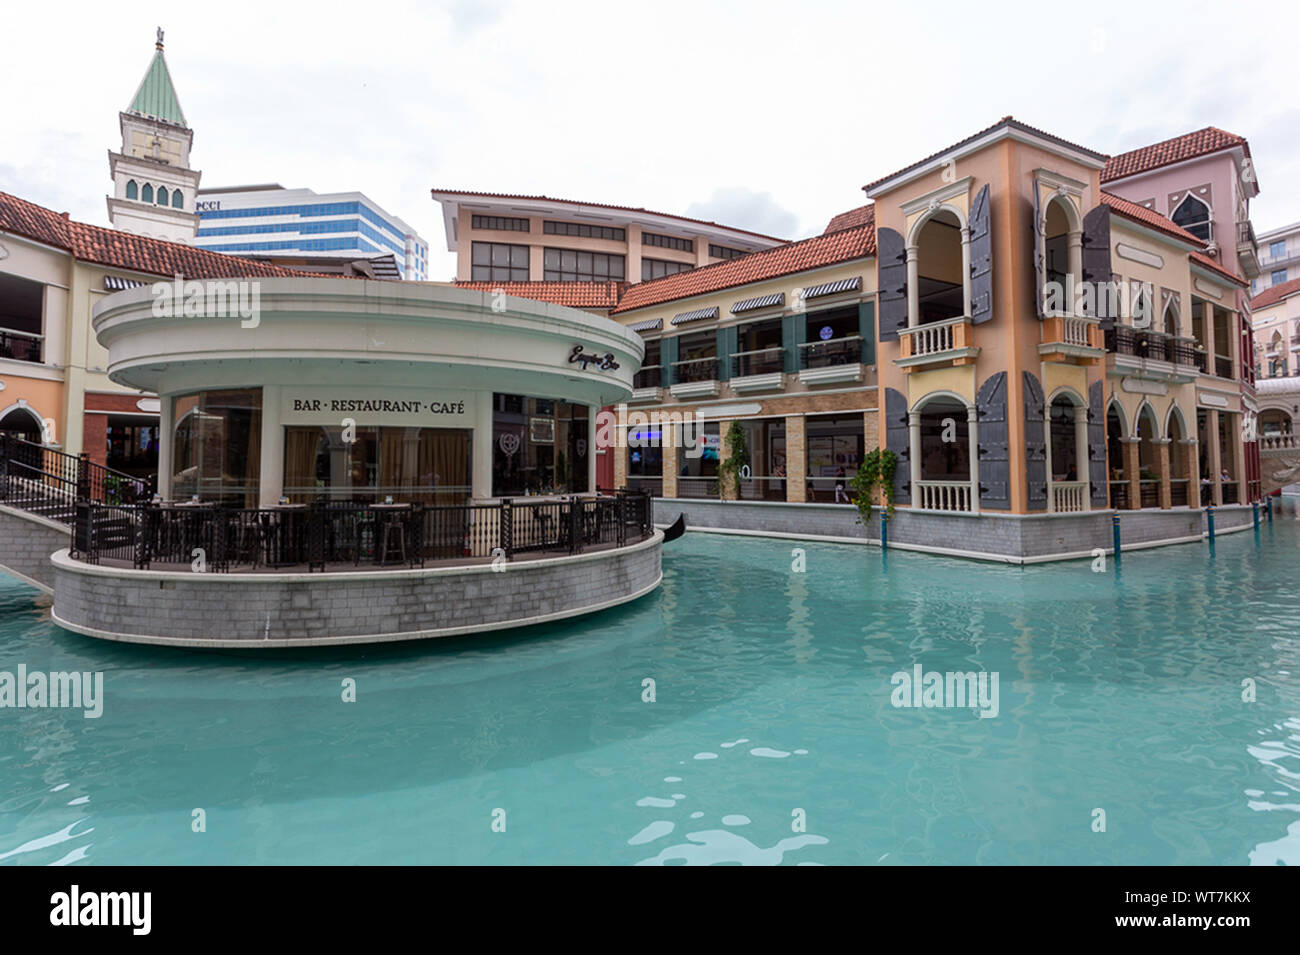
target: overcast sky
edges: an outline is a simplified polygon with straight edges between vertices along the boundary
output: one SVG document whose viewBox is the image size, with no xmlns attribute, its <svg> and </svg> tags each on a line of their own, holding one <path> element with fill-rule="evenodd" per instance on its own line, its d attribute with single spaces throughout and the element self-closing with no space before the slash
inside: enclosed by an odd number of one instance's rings
<svg viewBox="0 0 1300 955">
<path fill-rule="evenodd" d="M 7 5 L 0 72 L 9 112 L 0 163 L 0 189 L 91 222 L 107 224 L 108 150 L 120 148 L 119 120 L 151 60 L 156 25 L 166 29 L 166 59 L 194 137 L 192 160 L 206 187 L 265 181 L 328 192 L 360 190 L 417 229 L 431 244 L 431 279 L 451 278 L 454 270 L 431 187 L 533 194 L 645 207 L 793 238 L 819 233 L 831 215 L 865 202 L 860 186 L 1010 115 L 1079 144 L 1112 154 L 1212 124 L 1249 138 L 1262 190 L 1251 212 L 1258 231 L 1300 220 L 1300 96 L 1296 63 L 1297 5 L 1094 2 L 1081 7 L 1082 31 L 1068 31 L 1068 8 L 1046 3 L 674 2 L 457 0 L 420 3 L 262 3 L 28 3 Z"/>
</svg>

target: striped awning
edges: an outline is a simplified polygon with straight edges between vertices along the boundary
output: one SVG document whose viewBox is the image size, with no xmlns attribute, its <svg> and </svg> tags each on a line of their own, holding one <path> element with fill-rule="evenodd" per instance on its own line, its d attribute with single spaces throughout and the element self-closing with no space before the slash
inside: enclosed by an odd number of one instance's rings
<svg viewBox="0 0 1300 955">
<path fill-rule="evenodd" d="M 784 292 L 749 299 L 735 303 L 730 309 L 732 315 L 747 311 L 780 305 L 784 305 L 785 299 Z"/>
<path fill-rule="evenodd" d="M 106 289 L 112 291 L 116 291 L 142 287 L 148 283 L 143 281 L 128 279 L 116 276 L 106 275 L 104 279 L 104 284 Z"/>
<path fill-rule="evenodd" d="M 628 326 L 630 330 L 638 332 L 654 330 L 661 330 L 663 326 L 663 318 L 657 318 L 634 323 Z"/>
<path fill-rule="evenodd" d="M 803 295 L 804 300 L 851 291 L 861 290 L 861 277 L 852 278 L 824 284 L 805 289 Z"/>
<path fill-rule="evenodd" d="M 711 318 L 716 319 L 719 315 L 719 310 L 717 306 L 680 313 L 674 316 L 671 320 L 671 324 L 675 326 L 694 321 Z"/>
</svg>

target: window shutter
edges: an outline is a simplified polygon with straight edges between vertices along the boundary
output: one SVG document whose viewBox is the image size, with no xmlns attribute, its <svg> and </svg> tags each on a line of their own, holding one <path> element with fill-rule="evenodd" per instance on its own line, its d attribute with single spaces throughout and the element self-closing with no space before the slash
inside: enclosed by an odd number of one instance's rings
<svg viewBox="0 0 1300 955">
<path fill-rule="evenodd" d="M 1090 285 L 1094 304 L 1088 309 L 1092 316 L 1100 319 L 1103 329 L 1113 328 L 1117 303 L 1104 286 L 1112 280 L 1109 206 L 1099 205 L 1084 216 L 1082 240 L 1082 281 Z"/>
<path fill-rule="evenodd" d="M 1037 317 L 1041 319 L 1045 316 L 1044 288 L 1045 274 L 1045 238 L 1039 187 L 1037 178 L 1033 182 L 1033 220 L 1032 225 L 1033 235 L 1034 295 Z"/>
<path fill-rule="evenodd" d="M 999 372 L 986 380 L 979 390 L 976 400 L 978 427 L 978 456 L 980 499 L 980 507 L 1006 508 L 1010 507 L 1008 436 L 1006 400 L 1006 372 Z"/>
<path fill-rule="evenodd" d="M 973 324 L 985 323 L 993 318 L 991 295 L 992 291 L 991 237 L 989 199 L 989 188 L 987 184 L 979 190 L 971 207 L 969 218 L 970 247 L 971 318 Z"/>
<path fill-rule="evenodd" d="M 1089 385 L 1088 398 L 1088 429 L 1089 477 L 1091 488 L 1091 504 L 1095 507 L 1105 508 L 1108 503 L 1108 479 L 1106 467 L 1107 444 L 1106 439 L 1106 421 L 1103 406 L 1103 382 L 1097 381 Z"/>
<path fill-rule="evenodd" d="M 717 371 L 717 377 L 719 381 L 727 381 L 731 376 L 731 356 L 737 350 L 738 328 L 733 325 L 718 329 L 716 333 Z"/>
<path fill-rule="evenodd" d="M 660 362 L 662 366 L 661 377 L 663 387 L 667 388 L 674 383 L 673 365 L 678 359 L 678 339 L 674 336 L 661 339 L 661 355 Z"/>
<path fill-rule="evenodd" d="M 879 341 L 897 341 L 901 330 L 906 329 L 908 321 L 906 280 L 907 276 L 905 247 L 902 235 L 894 230 L 882 227 L 877 231 L 878 261 L 878 289 L 880 313 Z"/>
<path fill-rule="evenodd" d="M 859 306 L 859 333 L 863 340 L 861 352 L 861 363 L 865 365 L 872 365 L 876 364 L 875 345 L 875 304 L 871 302 L 861 302 Z"/>
<path fill-rule="evenodd" d="M 1025 459 L 1027 490 L 1027 503 L 1029 510 L 1046 508 L 1047 496 L 1046 454 L 1044 410 L 1045 402 L 1043 391 L 1036 374 L 1025 370 L 1022 374 L 1024 391 L 1023 400 L 1026 436 Z"/>
<path fill-rule="evenodd" d="M 786 373 L 796 374 L 800 371 L 798 346 L 801 342 L 799 331 L 805 324 L 803 315 L 797 313 L 792 315 L 784 316 L 782 320 L 782 345 L 785 350 L 784 357 L 784 369 Z"/>
<path fill-rule="evenodd" d="M 886 448 L 899 456 L 895 472 L 894 498 L 897 503 L 910 504 L 910 449 L 909 426 L 907 400 L 903 394 L 891 388 L 885 388 Z"/>
</svg>

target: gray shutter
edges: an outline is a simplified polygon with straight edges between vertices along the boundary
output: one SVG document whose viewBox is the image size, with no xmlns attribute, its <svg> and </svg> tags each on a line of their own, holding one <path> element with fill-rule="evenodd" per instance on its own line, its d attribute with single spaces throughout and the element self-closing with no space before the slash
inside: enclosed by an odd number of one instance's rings
<svg viewBox="0 0 1300 955">
<path fill-rule="evenodd" d="M 973 324 L 985 323 L 993 318 L 992 301 L 992 268 L 990 216 L 989 209 L 989 187 L 986 183 L 977 194 L 971 208 L 969 217 L 970 247 L 971 316 Z"/>
<path fill-rule="evenodd" d="M 1105 508 L 1108 504 L 1108 477 L 1106 465 L 1107 446 L 1106 433 L 1106 421 L 1103 405 L 1103 381 L 1096 381 L 1089 386 L 1088 397 L 1088 428 L 1089 478 L 1091 486 L 1091 504 L 1095 507 Z"/>
<path fill-rule="evenodd" d="M 784 369 L 786 373 L 796 373 L 800 372 L 799 361 L 799 350 L 798 345 L 802 341 L 799 331 L 805 324 L 804 315 L 795 313 L 782 318 L 782 345 L 785 350 L 784 359 Z"/>
<path fill-rule="evenodd" d="M 896 503 L 910 504 L 910 451 L 909 422 L 907 400 L 903 394 L 891 388 L 885 388 L 885 399 L 886 448 L 899 456 L 895 473 L 894 498 Z"/>
<path fill-rule="evenodd" d="M 1010 507 L 1009 488 L 1010 484 L 1006 387 L 1006 372 L 999 372 L 986 380 L 980 388 L 976 400 L 978 427 L 978 457 L 980 496 L 980 507 L 1006 508 Z"/>
<path fill-rule="evenodd" d="M 666 388 L 674 384 L 673 365 L 678 359 L 678 341 L 675 335 L 661 339 L 660 363 L 662 367 L 661 374 L 662 386 Z"/>
<path fill-rule="evenodd" d="M 875 302 L 861 302 L 859 306 L 859 335 L 863 338 L 860 362 L 865 365 L 876 365 L 875 342 Z"/>
<path fill-rule="evenodd" d="M 728 381 L 731 376 L 731 356 L 737 349 L 737 326 L 732 325 L 717 329 L 716 333 L 717 377 L 718 381 Z"/>
<path fill-rule="evenodd" d="M 1037 318 L 1044 318 L 1045 240 L 1041 218 L 1042 213 L 1040 201 L 1038 179 L 1033 180 L 1033 218 L 1032 227 L 1033 233 L 1034 295 Z"/>
<path fill-rule="evenodd" d="M 1089 311 L 1095 312 L 1092 316 L 1101 319 L 1101 327 L 1112 328 L 1116 317 L 1114 303 L 1108 308 L 1104 306 L 1106 289 L 1105 284 L 1110 282 L 1112 275 L 1111 264 L 1110 211 L 1108 206 L 1100 205 L 1093 209 L 1084 217 L 1082 239 L 1082 282 L 1091 284 L 1096 304 Z"/>
<path fill-rule="evenodd" d="M 902 235 L 894 230 L 882 227 L 877 231 L 878 261 L 878 291 L 880 307 L 879 341 L 897 341 L 901 330 L 906 328 L 908 324 L 906 279 L 907 275 L 905 246 Z"/>
<path fill-rule="evenodd" d="M 1023 399 L 1025 430 L 1025 460 L 1027 491 L 1027 505 L 1030 510 L 1046 508 L 1047 498 L 1046 452 L 1044 410 L 1045 401 L 1043 391 L 1036 375 L 1029 371 L 1022 372 L 1024 391 Z"/>
</svg>

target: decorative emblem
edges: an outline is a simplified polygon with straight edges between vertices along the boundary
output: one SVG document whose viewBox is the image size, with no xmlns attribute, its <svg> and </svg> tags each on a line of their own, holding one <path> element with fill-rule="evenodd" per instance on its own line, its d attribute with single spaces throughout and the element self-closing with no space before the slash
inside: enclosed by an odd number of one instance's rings
<svg viewBox="0 0 1300 955">
<path fill-rule="evenodd" d="M 512 457 L 518 450 L 520 445 L 520 436 L 512 432 L 507 432 L 500 435 L 499 440 L 499 445 L 501 449 L 508 457 Z"/>
</svg>

